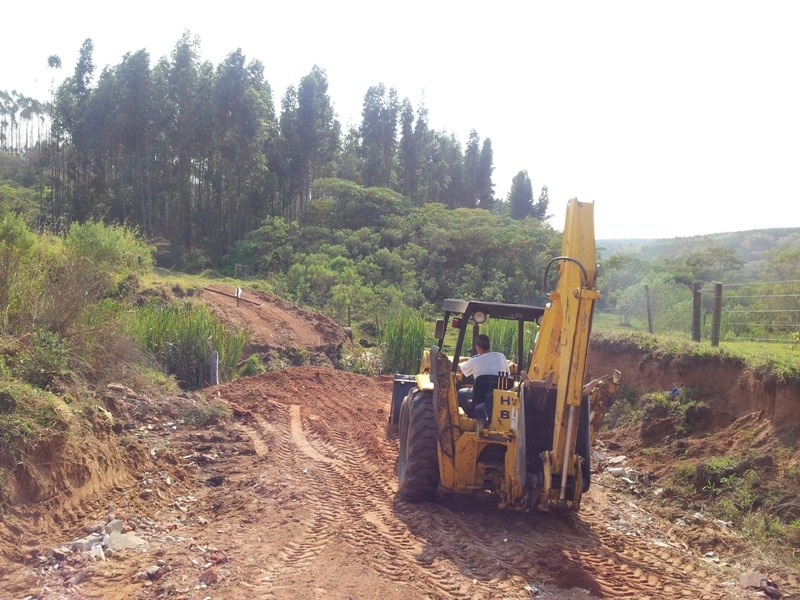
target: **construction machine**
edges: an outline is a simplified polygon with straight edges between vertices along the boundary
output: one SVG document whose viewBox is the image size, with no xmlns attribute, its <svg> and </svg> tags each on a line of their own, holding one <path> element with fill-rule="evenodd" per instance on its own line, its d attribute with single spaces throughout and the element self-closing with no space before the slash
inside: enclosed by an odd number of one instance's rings
<svg viewBox="0 0 800 600">
<path fill-rule="evenodd" d="M 436 320 L 436 345 L 424 350 L 418 375 L 395 375 L 389 422 L 399 437 L 397 468 L 400 498 L 413 502 L 434 499 L 439 487 L 454 492 L 488 492 L 497 496 L 499 507 L 516 510 L 538 509 L 556 512 L 579 511 L 582 495 L 589 489 L 591 448 L 608 406 L 613 401 L 621 381 L 618 371 L 584 383 L 593 311 L 599 296 L 596 286 L 597 269 L 594 230 L 594 203 L 568 202 L 561 254 L 550 261 L 545 270 L 544 281 L 557 280 L 544 307 L 457 299 L 444 300 L 444 318 Z M 509 359 L 508 371 L 469 380 L 458 371 L 473 340 L 490 319 L 517 321 L 516 357 Z M 473 386 L 473 404 L 459 403 L 458 389 Z M 456 340 L 452 357 L 442 352 L 448 332 Z M 538 330 L 532 349 L 525 349 L 526 328 Z"/>
</svg>

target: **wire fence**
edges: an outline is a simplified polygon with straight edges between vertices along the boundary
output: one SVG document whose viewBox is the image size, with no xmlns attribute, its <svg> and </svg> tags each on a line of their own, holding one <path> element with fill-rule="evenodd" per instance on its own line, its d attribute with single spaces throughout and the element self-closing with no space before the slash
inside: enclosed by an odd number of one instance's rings
<svg viewBox="0 0 800 600">
<path fill-rule="evenodd" d="M 618 301 L 616 318 L 609 314 L 601 316 L 599 326 L 606 329 L 623 327 L 628 330 L 643 330 L 652 333 L 672 333 L 696 340 L 710 339 L 715 346 L 721 341 L 745 341 L 769 343 L 800 344 L 800 280 L 721 284 L 696 282 L 692 288 L 677 284 L 640 285 Z"/>
<path fill-rule="evenodd" d="M 783 281 L 717 284 L 712 287 L 702 287 L 700 291 L 702 298 L 712 298 L 711 311 L 712 318 L 715 313 L 714 307 L 718 306 L 718 325 L 712 324 L 712 335 L 715 326 L 718 327 L 718 340 L 723 341 L 746 341 L 770 343 L 788 343 L 797 344 L 800 340 L 800 280 L 783 280 Z M 708 315 L 707 300 L 703 305 L 704 318 Z"/>
</svg>

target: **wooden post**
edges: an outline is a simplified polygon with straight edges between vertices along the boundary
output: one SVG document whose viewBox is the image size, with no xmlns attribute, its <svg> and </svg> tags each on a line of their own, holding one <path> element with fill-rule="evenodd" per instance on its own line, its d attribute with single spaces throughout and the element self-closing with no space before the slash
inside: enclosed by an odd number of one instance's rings
<svg viewBox="0 0 800 600">
<path fill-rule="evenodd" d="M 693 299 L 692 322 L 692 337 L 693 341 L 698 342 L 701 340 L 701 282 L 693 282 Z"/>
<path fill-rule="evenodd" d="M 711 343 L 712 347 L 718 347 L 720 339 L 721 318 L 722 306 L 722 283 L 714 283 L 714 301 L 712 325 Z"/>
<path fill-rule="evenodd" d="M 652 307 L 651 302 L 650 289 L 649 285 L 645 285 L 646 304 L 646 308 L 648 325 L 648 331 L 650 334 L 654 334 L 653 322 Z"/>
</svg>

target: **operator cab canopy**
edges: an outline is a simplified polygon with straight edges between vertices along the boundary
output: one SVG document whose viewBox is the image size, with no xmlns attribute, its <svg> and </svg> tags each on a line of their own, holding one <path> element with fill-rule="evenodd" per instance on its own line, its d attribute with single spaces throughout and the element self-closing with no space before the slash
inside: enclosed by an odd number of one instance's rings
<svg viewBox="0 0 800 600">
<path fill-rule="evenodd" d="M 445 312 L 444 319 L 436 322 L 436 334 L 439 350 L 443 347 L 445 332 L 451 316 L 457 316 L 453 320 L 453 327 L 459 331 L 452 368 L 455 372 L 464 347 L 466 334 L 470 321 L 479 325 L 489 318 L 516 321 L 519 326 L 518 345 L 515 357 L 510 358 L 521 365 L 524 357 L 522 343 L 522 331 L 524 323 L 531 322 L 539 323 L 541 318 L 545 311 L 544 307 L 516 304 L 456 299 L 444 299 L 443 308 Z"/>
<path fill-rule="evenodd" d="M 443 308 L 449 314 L 462 314 L 464 318 L 472 317 L 476 312 L 496 318 L 529 322 L 536 322 L 544 313 L 546 308 L 527 305 L 513 304 L 455 299 L 444 299 Z"/>
</svg>

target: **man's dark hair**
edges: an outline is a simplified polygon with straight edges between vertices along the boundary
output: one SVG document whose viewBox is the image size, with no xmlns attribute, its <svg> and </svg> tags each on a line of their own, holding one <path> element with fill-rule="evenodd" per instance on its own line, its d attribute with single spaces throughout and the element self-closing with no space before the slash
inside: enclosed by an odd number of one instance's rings
<svg viewBox="0 0 800 600">
<path fill-rule="evenodd" d="M 477 335 L 474 343 L 476 348 L 480 348 L 488 352 L 490 349 L 490 339 L 488 335 L 482 334 Z"/>
</svg>

